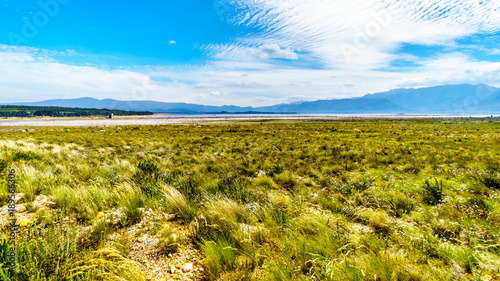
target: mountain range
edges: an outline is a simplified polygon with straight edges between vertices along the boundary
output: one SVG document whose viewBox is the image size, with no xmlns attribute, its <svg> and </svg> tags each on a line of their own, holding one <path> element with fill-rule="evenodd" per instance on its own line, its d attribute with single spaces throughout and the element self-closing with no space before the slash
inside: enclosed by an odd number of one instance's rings
<svg viewBox="0 0 500 281">
<path fill-rule="evenodd" d="M 203 113 L 264 113 L 331 114 L 469 114 L 491 114 L 500 113 L 500 89 L 483 84 L 476 85 L 464 84 L 457 85 L 447 85 L 423 88 L 397 89 L 385 92 L 370 94 L 361 97 L 346 99 L 339 99 L 297 102 L 293 103 L 259 107 L 243 107 L 231 105 L 217 106 L 212 106 L 184 103 L 174 103 L 151 101 L 122 101 L 110 99 L 97 100 L 93 98 L 59 99 L 36 102 L 29 102 L 11 103 L 17 105 L 50 106 L 123 110 L 138 111 L 151 111 L 156 113 L 196 114 Z"/>
</svg>

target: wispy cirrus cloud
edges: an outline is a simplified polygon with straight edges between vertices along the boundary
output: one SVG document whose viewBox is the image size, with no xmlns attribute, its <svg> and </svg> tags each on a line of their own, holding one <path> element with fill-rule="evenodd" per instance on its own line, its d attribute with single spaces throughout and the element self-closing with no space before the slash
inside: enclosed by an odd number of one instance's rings
<svg viewBox="0 0 500 281">
<path fill-rule="evenodd" d="M 492 33 L 500 31 L 500 1 L 452 0 L 413 0 L 409 1 L 387 0 L 339 0 L 335 1 L 313 0 L 218 0 L 218 8 L 235 11 L 231 17 L 226 17 L 227 21 L 235 25 L 254 28 L 258 30 L 253 36 L 241 38 L 231 46 L 227 46 L 225 50 L 226 55 L 232 51 L 238 51 L 240 47 L 257 46 L 262 43 L 278 45 L 283 48 L 290 48 L 303 50 L 325 63 L 328 68 L 375 69 L 391 64 L 395 52 L 402 43 L 429 45 L 442 45 L 453 44 L 454 40 L 478 33 Z"/>
<path fill-rule="evenodd" d="M 493 55 L 500 55 L 500 48 L 495 48 L 488 50 L 488 54 Z"/>
</svg>

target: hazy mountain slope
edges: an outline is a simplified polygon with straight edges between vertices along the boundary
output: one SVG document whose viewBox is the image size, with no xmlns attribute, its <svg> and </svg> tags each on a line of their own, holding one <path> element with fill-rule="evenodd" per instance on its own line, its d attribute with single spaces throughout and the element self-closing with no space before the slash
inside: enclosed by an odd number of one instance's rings
<svg viewBox="0 0 500 281">
<path fill-rule="evenodd" d="M 355 98 L 351 99 L 327 100 L 321 100 L 310 102 L 305 102 L 298 104 L 283 104 L 275 106 L 257 108 L 260 110 L 280 112 L 312 113 L 341 113 L 345 114 L 352 113 L 398 113 L 407 112 L 409 111 L 385 99 L 376 99 Z"/>
<path fill-rule="evenodd" d="M 461 84 L 459 85 L 449 85 L 432 87 L 415 89 L 399 89 L 381 93 L 365 95 L 364 98 L 372 98 L 377 99 L 384 98 L 400 106 L 408 109 L 416 113 L 477 113 L 500 112 L 500 89 L 481 84 L 477 85 Z"/>
<path fill-rule="evenodd" d="M 360 98 L 325 100 L 306 102 L 299 102 L 261 107 L 242 107 L 229 105 L 221 106 L 211 106 L 183 103 L 173 103 L 150 101 L 119 101 L 111 99 L 96 100 L 92 98 L 62 99 L 28 103 L 15 103 L 19 105 L 53 106 L 126 110 L 137 111 L 151 111 L 157 113 L 187 113 L 254 112 L 295 113 L 305 114 L 310 113 L 354 113 L 358 114 L 367 113 L 422 113 L 427 114 L 431 113 L 440 114 L 460 113 L 465 114 L 487 114 L 500 113 L 500 89 L 482 84 L 476 85 L 462 84 L 460 85 L 450 85 L 413 89 L 398 89 L 385 92 L 366 95 Z"/>
<path fill-rule="evenodd" d="M 62 99 L 28 103 L 15 103 L 25 105 L 56 106 L 74 107 L 85 108 L 101 108 L 136 111 L 151 111 L 157 113 L 193 113 L 214 112 L 229 111 L 227 112 L 250 111 L 255 109 L 251 107 L 225 106 L 209 106 L 184 103 L 170 103 L 151 101 L 121 101 L 110 99 L 101 100 L 90 98 L 80 98 L 78 99 Z"/>
</svg>

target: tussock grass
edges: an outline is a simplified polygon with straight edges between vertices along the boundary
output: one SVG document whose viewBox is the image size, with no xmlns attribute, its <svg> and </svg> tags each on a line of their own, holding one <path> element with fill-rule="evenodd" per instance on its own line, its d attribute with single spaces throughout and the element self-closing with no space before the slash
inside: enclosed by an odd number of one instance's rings
<svg viewBox="0 0 500 281">
<path fill-rule="evenodd" d="M 142 216 L 141 208 L 144 208 L 147 204 L 148 199 L 146 195 L 142 191 L 142 190 L 135 185 L 129 182 L 124 182 L 116 186 L 115 185 L 114 195 L 114 199 L 118 206 L 124 207 L 128 225 L 134 224 L 140 221 Z"/>
<path fill-rule="evenodd" d="M 72 274 L 67 277 L 70 280 L 128 280 L 141 281 L 146 280 L 141 271 L 138 263 L 126 258 L 117 250 L 113 248 L 102 248 L 94 252 L 87 258 L 85 260 L 74 263 L 69 273 Z"/>
<path fill-rule="evenodd" d="M 196 211 L 195 207 L 190 204 L 186 199 L 182 193 L 173 187 L 166 185 L 161 185 L 161 195 L 164 199 L 164 203 L 166 210 L 178 216 L 187 223 L 193 219 L 195 215 Z"/>
<path fill-rule="evenodd" d="M 161 252 L 166 254 L 173 253 L 177 251 L 180 243 L 181 242 L 179 236 L 169 227 L 163 227 L 157 235 L 159 242 L 158 244 Z"/>
</svg>

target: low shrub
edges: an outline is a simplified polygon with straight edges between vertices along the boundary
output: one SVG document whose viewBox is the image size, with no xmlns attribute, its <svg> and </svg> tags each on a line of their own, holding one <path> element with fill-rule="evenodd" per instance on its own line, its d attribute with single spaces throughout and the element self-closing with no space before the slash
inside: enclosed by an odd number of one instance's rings
<svg viewBox="0 0 500 281">
<path fill-rule="evenodd" d="M 490 174 L 485 174 L 481 176 L 480 181 L 487 187 L 493 189 L 500 189 L 500 178 Z"/>
<path fill-rule="evenodd" d="M 387 204 L 389 209 L 390 213 L 397 217 L 401 217 L 404 214 L 409 214 L 413 211 L 415 207 L 415 203 L 411 199 L 400 193 L 393 193 L 390 197 Z"/>
<path fill-rule="evenodd" d="M 434 179 L 434 182 L 430 182 L 429 180 L 426 180 L 423 189 L 424 189 L 423 194 L 423 198 L 422 198 L 424 202 L 425 203 L 429 205 L 436 205 L 440 203 L 444 200 L 443 185 L 443 184 L 442 180 L 440 180 Z"/>
</svg>

